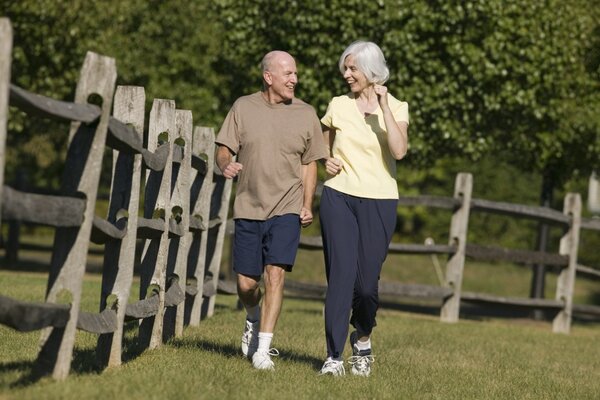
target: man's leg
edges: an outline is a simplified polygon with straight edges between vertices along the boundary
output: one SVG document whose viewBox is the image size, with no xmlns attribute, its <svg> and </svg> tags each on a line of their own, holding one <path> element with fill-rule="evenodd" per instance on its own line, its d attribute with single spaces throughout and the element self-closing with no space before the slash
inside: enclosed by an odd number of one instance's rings
<svg viewBox="0 0 600 400">
<path fill-rule="evenodd" d="M 259 283 L 262 272 L 262 264 L 261 243 L 262 239 L 261 228 L 262 222 L 258 221 L 239 219 L 235 219 L 235 229 L 233 255 L 234 269 L 237 274 L 237 290 L 239 298 L 246 311 L 246 317 L 241 342 L 242 353 L 249 358 L 255 353 L 258 346 L 258 336 L 260 320 L 260 309 L 261 291 L 259 287 Z"/>
<path fill-rule="evenodd" d="M 252 358 L 253 366 L 258 369 L 273 370 L 275 366 L 270 356 L 275 356 L 279 354 L 276 349 L 271 349 L 271 345 L 274 329 L 281 311 L 283 296 L 284 282 L 285 272 L 284 268 L 274 265 L 266 265 L 264 274 L 265 290 L 261 311 L 261 315 L 260 330 L 258 334 L 258 347 Z"/>
<path fill-rule="evenodd" d="M 259 285 L 259 281 L 260 277 L 256 277 L 244 275 L 237 273 L 237 290 L 239 298 L 242 303 L 246 309 L 256 306 L 258 306 L 262 295 Z"/>
<path fill-rule="evenodd" d="M 279 316 L 280 315 L 283 298 L 285 271 L 283 267 L 272 265 L 266 265 L 264 276 L 265 290 L 261 313 L 261 319 L 260 332 L 273 333 Z"/>
<path fill-rule="evenodd" d="M 246 311 L 246 318 L 244 330 L 241 341 L 241 347 L 243 355 L 251 358 L 258 349 L 258 335 L 260 328 L 260 307 L 261 291 L 259 285 L 260 277 L 249 276 L 237 273 L 237 289 L 239 298 Z"/>
<path fill-rule="evenodd" d="M 273 337 L 273 333 L 281 311 L 284 287 L 285 272 L 291 270 L 294 263 L 300 236 L 300 217 L 296 214 L 287 214 L 269 219 L 266 223 L 266 228 L 263 243 L 263 252 L 265 265 L 263 273 L 264 281 L 264 295 L 262 301 L 261 316 L 258 349 L 253 358 L 253 366 L 258 369 L 275 369 L 270 356 L 278 355 L 278 350 L 270 348 Z"/>
</svg>

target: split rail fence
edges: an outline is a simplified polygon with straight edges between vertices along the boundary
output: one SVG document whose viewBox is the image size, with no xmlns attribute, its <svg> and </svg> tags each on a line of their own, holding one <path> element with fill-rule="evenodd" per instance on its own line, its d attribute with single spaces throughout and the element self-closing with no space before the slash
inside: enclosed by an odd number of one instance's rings
<svg viewBox="0 0 600 400">
<path fill-rule="evenodd" d="M 2 219 L 56 227 L 45 302 L 34 304 L 0 296 L 0 323 L 21 331 L 42 330 L 41 347 L 36 364 L 37 373 L 63 379 L 68 377 L 76 330 L 80 329 L 99 334 L 97 356 L 103 365 L 113 366 L 121 364 L 123 327 L 129 321 L 139 321 L 139 340 L 145 348 L 156 348 L 168 338 L 181 335 L 184 325 L 199 325 L 201 316 L 212 316 L 216 292 L 231 188 L 231 181 L 215 174 L 213 132 L 210 128 L 194 127 L 190 111 L 178 110 L 173 100 L 155 99 L 149 114 L 147 146 L 143 147 L 145 126 L 145 93 L 142 87 L 120 86 L 115 89 L 116 69 L 114 59 L 90 53 L 86 56 L 73 103 L 58 101 L 31 93 L 10 83 L 12 30 L 9 19 L 0 18 L 0 160 L 4 160 L 9 103 L 33 117 L 52 118 L 71 122 L 65 168 L 60 196 L 26 193 L 3 185 L 4 161 L 0 161 L 0 206 Z M 553 312 L 553 332 L 569 333 L 574 311 L 600 316 L 600 307 L 573 304 L 573 290 L 576 276 L 600 278 L 598 270 L 577 264 L 579 237 L 583 230 L 600 231 L 600 220 L 581 218 L 581 198 L 572 192 L 565 197 L 563 211 L 472 198 L 472 175 L 458 174 L 453 197 L 400 197 L 399 206 L 428 206 L 452 211 L 448 245 L 391 243 L 390 253 L 444 255 L 448 257 L 444 282 L 438 286 L 380 282 L 380 294 L 441 300 L 441 321 L 457 322 L 462 302 L 504 305 Z M 461 291 L 466 257 L 482 260 L 499 260 L 524 264 L 542 264 L 560 268 L 555 299 L 508 298 Z M 534 220 L 563 228 L 558 254 L 484 246 L 466 243 L 470 212 L 484 212 Z M 82 283 L 90 241 L 104 245 L 100 313 L 93 314 L 80 311 Z M 93 216 L 105 147 L 113 149 L 112 177 L 107 218 Z M 326 287 L 287 280 L 286 289 L 323 296 Z M 136 262 L 140 265 L 140 301 L 128 303 Z M 321 237 L 301 237 L 301 248 L 322 249 Z M 140 260 L 134 260 L 137 239 L 145 241 Z M 101 97 L 101 107 L 89 103 L 92 94 Z M 144 185 L 143 203 L 138 194 Z"/>
<path fill-rule="evenodd" d="M 124 324 L 130 321 L 139 322 L 138 339 L 143 348 L 157 348 L 167 339 L 181 335 L 185 325 L 198 325 L 202 317 L 210 317 L 213 313 L 226 223 L 232 182 L 214 173 L 214 131 L 210 128 L 193 126 L 192 111 L 176 109 L 174 100 L 154 99 L 149 115 L 147 144 L 144 148 L 145 94 L 143 87 L 115 86 L 117 74 L 114 59 L 88 52 L 83 63 L 73 103 L 60 101 L 29 92 L 10 83 L 12 43 L 12 28 L 8 18 L 0 18 L 0 221 L 16 221 L 55 227 L 45 302 L 30 303 L 0 295 L 0 323 L 23 332 L 41 330 L 40 350 L 34 368 L 35 376 L 52 375 L 55 379 L 64 380 L 69 374 L 77 329 L 98 334 L 97 356 L 102 366 L 115 366 L 121 363 Z M 46 195 L 23 192 L 3 185 L 8 105 L 19 108 L 31 118 L 49 118 L 70 122 L 68 146 L 59 195 Z M 90 242 L 104 245 L 104 254 L 99 314 L 80 311 L 82 284 Z M 111 189 L 107 215 L 104 219 L 94 215 L 105 147 L 112 149 Z M 140 301 L 128 303 L 134 275 L 134 264 L 140 264 Z M 135 260 L 136 239 L 144 241 L 140 260 Z M 99 98 L 101 106 L 89 102 Z"/>
<path fill-rule="evenodd" d="M 569 334 L 573 314 L 577 313 L 600 317 L 600 306 L 573 304 L 573 295 L 576 276 L 583 278 L 600 279 L 600 270 L 578 264 L 579 237 L 582 231 L 600 231 L 600 219 L 581 218 L 582 208 L 580 194 L 567 193 L 562 213 L 553 209 L 472 198 L 473 179 L 471 174 L 461 172 L 456 178 L 453 197 L 426 196 L 400 197 L 398 206 L 424 206 L 432 208 L 451 210 L 452 214 L 450 225 L 448 244 L 410 244 L 390 243 L 389 253 L 431 255 L 446 255 L 445 277 L 440 285 L 401 284 L 396 282 L 380 281 L 380 294 L 405 298 L 437 300 L 441 303 L 440 318 L 442 322 L 456 322 L 459 318 L 461 303 L 466 302 L 490 306 L 495 305 L 534 310 L 545 310 L 553 315 L 553 332 Z M 474 260 L 491 261 L 502 261 L 531 266 L 541 264 L 559 269 L 555 299 L 504 297 L 461 291 L 466 257 Z M 558 252 L 554 253 L 478 245 L 466 242 L 471 212 L 481 212 L 532 220 L 563 229 Z M 286 280 L 286 288 L 291 291 L 300 291 L 305 295 L 311 292 L 313 296 L 324 297 L 326 286 Z M 322 238 L 318 236 L 302 236 L 300 247 L 307 249 L 322 249 Z"/>
</svg>

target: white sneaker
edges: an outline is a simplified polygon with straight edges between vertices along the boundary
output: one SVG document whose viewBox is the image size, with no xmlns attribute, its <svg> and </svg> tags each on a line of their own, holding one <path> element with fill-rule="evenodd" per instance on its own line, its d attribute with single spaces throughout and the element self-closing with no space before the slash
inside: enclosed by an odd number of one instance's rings
<svg viewBox="0 0 600 400">
<path fill-rule="evenodd" d="M 323 365 L 318 375 L 325 375 L 329 374 L 335 376 L 345 376 L 345 369 L 343 363 L 343 361 L 339 361 L 328 358 Z"/>
<path fill-rule="evenodd" d="M 260 320 L 253 323 L 247 320 L 246 321 L 245 328 L 241 340 L 241 347 L 243 355 L 250 359 L 257 350 L 258 346 L 258 336 L 260 325 Z"/>
<path fill-rule="evenodd" d="M 272 360 L 271 361 L 271 356 L 278 356 L 279 354 L 278 349 L 272 348 L 267 351 L 262 350 L 258 350 L 253 354 L 252 359 L 252 363 L 254 368 L 261 370 L 274 370 L 274 364 Z"/>
<path fill-rule="evenodd" d="M 374 362 L 374 357 L 372 353 L 371 349 L 359 350 L 356 344 L 358 337 L 357 333 L 355 330 L 350 336 L 350 340 L 352 347 L 353 355 L 349 358 L 348 362 L 352 365 L 351 371 L 352 375 L 368 377 L 371 371 L 371 366 Z"/>
<path fill-rule="evenodd" d="M 371 366 L 374 362 L 374 356 L 370 354 L 370 351 L 371 350 L 362 350 L 360 355 L 355 355 L 351 356 L 348 362 L 352 365 L 351 372 L 354 375 L 368 377 L 371 371 Z M 363 354 L 368 352 L 369 354 Z"/>
</svg>

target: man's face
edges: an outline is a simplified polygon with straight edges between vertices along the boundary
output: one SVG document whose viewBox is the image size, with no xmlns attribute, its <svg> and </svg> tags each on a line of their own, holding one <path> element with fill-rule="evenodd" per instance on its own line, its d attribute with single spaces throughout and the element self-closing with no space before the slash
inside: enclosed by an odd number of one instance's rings
<svg viewBox="0 0 600 400">
<path fill-rule="evenodd" d="M 294 59 L 288 55 L 280 55 L 274 59 L 268 71 L 265 71 L 265 79 L 269 85 L 269 90 L 273 99 L 278 103 L 289 101 L 294 97 L 294 91 L 295 87 L 298 82 L 298 78 L 296 66 Z"/>
</svg>

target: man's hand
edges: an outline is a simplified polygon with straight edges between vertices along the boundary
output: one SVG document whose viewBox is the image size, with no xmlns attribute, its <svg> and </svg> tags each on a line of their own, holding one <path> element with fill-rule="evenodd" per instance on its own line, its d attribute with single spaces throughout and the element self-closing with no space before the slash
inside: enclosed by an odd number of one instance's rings
<svg viewBox="0 0 600 400">
<path fill-rule="evenodd" d="M 224 177 L 228 179 L 232 179 L 237 176 L 242 169 L 243 169 L 243 165 L 240 163 L 233 161 L 229 162 L 222 171 Z"/>
<path fill-rule="evenodd" d="M 216 163 L 223 176 L 228 179 L 232 179 L 237 176 L 243 167 L 241 163 L 236 162 L 233 157 L 234 153 L 228 147 L 219 144 L 216 151 Z"/>
<path fill-rule="evenodd" d="M 302 227 L 306 227 L 310 225 L 311 224 L 313 220 L 313 216 L 312 211 L 304 207 L 302 207 L 300 214 L 300 220 Z"/>
</svg>

